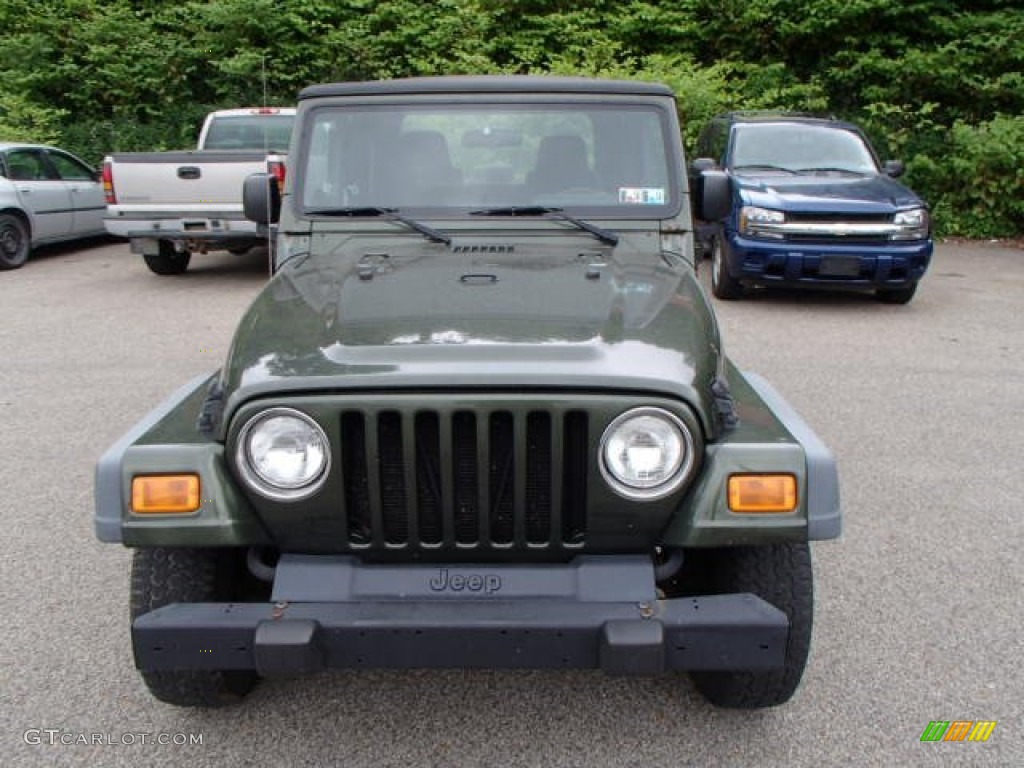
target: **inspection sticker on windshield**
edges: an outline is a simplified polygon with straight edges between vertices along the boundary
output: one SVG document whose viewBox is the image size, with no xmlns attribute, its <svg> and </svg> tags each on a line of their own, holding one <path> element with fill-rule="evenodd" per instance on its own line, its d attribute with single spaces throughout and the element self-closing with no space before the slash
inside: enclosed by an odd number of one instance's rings
<svg viewBox="0 0 1024 768">
<path fill-rule="evenodd" d="M 618 195 L 620 204 L 632 204 L 663 205 L 665 202 L 665 190 L 662 188 L 644 188 L 620 187 Z"/>
</svg>

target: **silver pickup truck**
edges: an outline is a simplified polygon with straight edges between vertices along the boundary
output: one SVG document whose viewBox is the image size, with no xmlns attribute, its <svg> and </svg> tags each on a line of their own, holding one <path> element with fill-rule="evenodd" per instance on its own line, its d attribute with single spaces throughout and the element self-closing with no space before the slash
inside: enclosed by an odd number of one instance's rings
<svg viewBox="0 0 1024 768">
<path fill-rule="evenodd" d="M 102 177 L 107 199 L 107 215 L 103 222 L 108 233 L 130 239 L 132 252 L 142 254 L 148 267 L 158 275 L 180 274 L 188 268 L 192 253 L 224 249 L 241 253 L 266 239 L 256 225 L 244 217 L 242 209 L 242 184 L 251 173 L 271 173 L 283 182 L 285 158 L 295 114 L 294 108 L 260 107 L 217 111 L 206 117 L 196 150 L 111 154 L 104 159 Z"/>
</svg>

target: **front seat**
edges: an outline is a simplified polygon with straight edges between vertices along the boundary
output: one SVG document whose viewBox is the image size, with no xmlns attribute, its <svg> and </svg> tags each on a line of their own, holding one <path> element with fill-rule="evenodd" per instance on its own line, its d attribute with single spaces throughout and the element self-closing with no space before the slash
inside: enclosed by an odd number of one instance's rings
<svg viewBox="0 0 1024 768">
<path fill-rule="evenodd" d="M 412 130 L 399 133 L 396 151 L 389 162 L 391 171 L 386 185 L 388 198 L 381 203 L 387 205 L 415 205 L 426 206 L 444 204 L 462 184 L 462 173 L 452 164 L 446 139 L 440 132 L 431 130 Z"/>
<path fill-rule="evenodd" d="M 528 173 L 526 181 L 528 190 L 533 196 L 573 189 L 594 189 L 600 186 L 598 179 L 589 166 L 586 145 L 582 138 L 576 135 L 554 135 L 544 137 L 540 143 L 534 169 Z"/>
</svg>

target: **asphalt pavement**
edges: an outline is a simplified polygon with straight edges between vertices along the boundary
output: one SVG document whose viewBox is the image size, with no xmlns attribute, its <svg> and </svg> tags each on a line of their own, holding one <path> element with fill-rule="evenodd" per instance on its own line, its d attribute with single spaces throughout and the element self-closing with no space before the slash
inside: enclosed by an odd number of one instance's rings
<svg viewBox="0 0 1024 768">
<path fill-rule="evenodd" d="M 19 271 L 0 273 L 0 506 L 2 606 L 0 664 L 0 765 L 223 766 L 757 766 L 1024 765 L 1024 566 L 1021 559 L 1024 474 L 1024 249 L 995 244 L 943 244 L 913 303 L 891 307 L 860 295 L 760 292 L 740 302 L 715 302 L 728 354 L 741 367 L 767 376 L 837 454 L 846 526 L 841 540 L 814 544 L 816 623 L 809 667 L 795 699 L 783 707 L 753 713 L 716 710 L 700 699 L 684 675 L 653 679 L 609 678 L 597 672 L 417 671 L 331 671 L 300 680 L 266 682 L 239 707 L 213 711 L 178 710 L 151 699 L 133 668 L 128 631 L 128 550 L 95 541 L 92 526 L 93 467 L 99 455 L 140 417 L 185 381 L 221 365 L 240 314 L 266 279 L 265 254 L 196 256 L 184 277 L 156 277 L 121 242 L 46 249 Z M 997 721 L 986 743 L 921 742 L 926 726 L 933 721 Z"/>
</svg>

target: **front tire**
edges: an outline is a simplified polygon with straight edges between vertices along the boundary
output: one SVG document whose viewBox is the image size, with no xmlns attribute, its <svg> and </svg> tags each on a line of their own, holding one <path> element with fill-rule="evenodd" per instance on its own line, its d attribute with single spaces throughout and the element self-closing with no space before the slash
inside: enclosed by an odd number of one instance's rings
<svg viewBox="0 0 1024 768">
<path fill-rule="evenodd" d="M 727 256 L 723 242 L 725 233 L 719 233 L 711 239 L 712 281 L 712 292 L 715 297 L 724 300 L 735 300 L 741 298 L 743 294 L 743 285 L 729 273 Z"/>
<path fill-rule="evenodd" d="M 245 583 L 244 558 L 237 550 L 224 549 L 158 548 L 135 549 L 131 575 L 130 612 L 132 620 L 163 606 L 175 603 L 224 602 L 239 597 Z M 140 670 L 143 680 L 153 696 L 166 703 L 184 707 L 221 707 L 237 703 L 256 686 L 259 677 L 253 672 L 243 671 L 189 670 L 179 671 L 157 670 Z"/>
<path fill-rule="evenodd" d="M 734 671 L 695 671 L 690 674 L 694 684 L 710 703 L 725 708 L 752 709 L 776 706 L 785 703 L 791 698 L 799 684 L 807 662 L 813 623 L 813 576 L 809 545 L 805 542 L 723 549 L 707 553 L 708 585 L 712 594 L 753 593 L 786 613 L 790 623 L 784 666 L 779 669 Z"/>
<path fill-rule="evenodd" d="M 28 258 L 31 247 L 31 242 L 28 227 L 22 219 L 12 214 L 0 214 L 0 270 L 10 270 L 19 268 L 25 264 Z"/>
<path fill-rule="evenodd" d="M 163 276 L 183 274 L 187 269 L 192 255 L 188 251 L 178 252 L 175 248 L 173 242 L 166 240 L 159 240 L 159 252 L 155 254 L 144 254 L 144 259 L 147 266 L 153 273 Z"/>
</svg>

